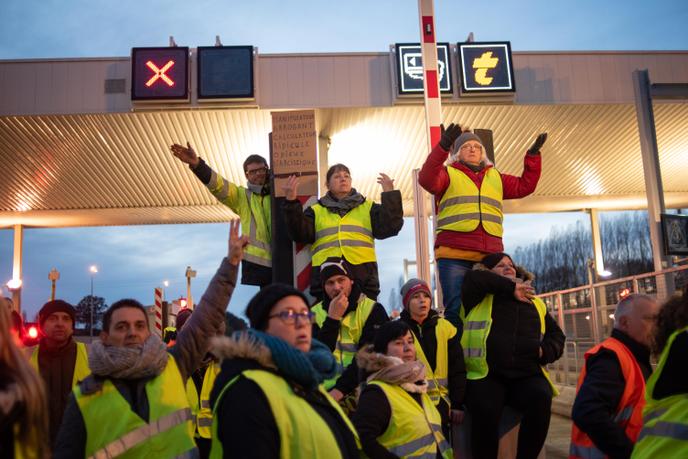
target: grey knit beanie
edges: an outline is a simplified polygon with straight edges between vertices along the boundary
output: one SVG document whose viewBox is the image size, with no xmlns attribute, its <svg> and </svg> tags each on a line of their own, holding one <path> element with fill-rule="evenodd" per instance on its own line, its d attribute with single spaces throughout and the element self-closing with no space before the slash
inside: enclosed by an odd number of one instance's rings
<svg viewBox="0 0 688 459">
<path fill-rule="evenodd" d="M 425 281 L 415 278 L 410 279 L 402 286 L 401 291 L 402 301 L 404 308 L 408 307 L 408 304 L 413 294 L 419 291 L 425 291 L 432 299 L 432 294 L 428 285 Z"/>
<path fill-rule="evenodd" d="M 453 145 L 451 154 L 454 155 L 460 148 L 463 144 L 471 140 L 478 141 L 482 146 L 482 141 L 479 136 L 469 131 L 465 131 L 457 138 Z"/>
</svg>

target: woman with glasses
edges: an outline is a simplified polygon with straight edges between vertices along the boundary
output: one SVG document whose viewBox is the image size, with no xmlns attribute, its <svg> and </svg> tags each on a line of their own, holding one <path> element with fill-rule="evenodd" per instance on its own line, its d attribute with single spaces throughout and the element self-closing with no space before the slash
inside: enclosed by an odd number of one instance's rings
<svg viewBox="0 0 688 459">
<path fill-rule="evenodd" d="M 382 459 L 403 457 L 442 458 L 453 458 L 452 449 L 442 433 L 442 417 L 428 394 L 428 384 L 425 365 L 417 357 L 414 336 L 408 324 L 402 321 L 393 321 L 380 326 L 373 345 L 363 349 L 357 354 L 358 365 L 369 373 L 367 383 L 361 393 L 358 409 L 352 419 L 359 433 L 364 453 L 372 459 Z"/>
<path fill-rule="evenodd" d="M 293 287 L 281 284 L 273 284 L 264 288 L 251 299 L 246 310 L 252 329 L 217 339 L 213 353 L 222 360 L 222 366 L 211 395 L 213 409 L 212 442 L 211 457 L 273 458 L 282 457 L 310 457 L 347 458 L 359 457 L 358 439 L 354 428 L 337 404 L 322 387 L 322 382 L 336 374 L 338 365 L 328 347 L 311 337 L 313 315 L 308 306 L 306 297 Z"/>
<path fill-rule="evenodd" d="M 534 191 L 539 180 L 541 168 L 540 149 L 547 138 L 547 134 L 540 134 L 525 155 L 523 172 L 520 177 L 504 174 L 498 171 L 487 156 L 481 138 L 469 131 L 463 132 L 458 124 L 452 124 L 442 134 L 441 138 L 424 163 L 419 175 L 419 185 L 434 195 L 438 208 L 436 228 L 435 253 L 442 291 L 446 319 L 462 330 L 458 312 L 461 301 L 461 287 L 465 273 L 486 255 L 503 251 L 502 235 L 503 231 L 502 224 L 503 219 L 502 204 L 503 199 L 515 199 L 525 197 Z"/>
<path fill-rule="evenodd" d="M 286 223 L 290 237 L 294 242 L 311 244 L 312 265 L 310 293 L 319 300 L 323 300 L 323 291 L 320 276 L 321 265 L 330 257 L 343 258 L 351 265 L 353 276 L 367 297 L 376 300 L 380 291 L 378 272 L 375 249 L 375 239 L 384 239 L 398 235 L 403 225 L 403 212 L 401 194 L 399 190 L 394 190 L 394 180 L 382 172 L 378 178 L 378 183 L 382 186 L 381 204 L 376 203 L 357 192 L 352 186 L 352 180 L 349 168 L 342 164 L 336 164 L 327 169 L 326 180 L 328 193 L 304 211 L 301 202 L 297 199 L 299 179 L 295 175 L 289 178 L 284 188 L 286 199 L 284 206 Z"/>
</svg>

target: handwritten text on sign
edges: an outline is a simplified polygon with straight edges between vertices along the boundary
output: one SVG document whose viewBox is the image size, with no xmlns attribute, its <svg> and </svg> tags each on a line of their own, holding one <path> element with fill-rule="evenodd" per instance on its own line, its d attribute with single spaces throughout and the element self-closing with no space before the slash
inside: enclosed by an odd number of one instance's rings
<svg viewBox="0 0 688 459">
<path fill-rule="evenodd" d="M 275 177 L 275 190 L 276 196 L 285 196 L 282 188 L 289 175 L 299 175 L 299 195 L 317 195 L 318 188 L 317 163 L 317 139 L 315 121 L 315 112 L 311 110 L 297 111 L 272 112 L 272 166 Z"/>
</svg>

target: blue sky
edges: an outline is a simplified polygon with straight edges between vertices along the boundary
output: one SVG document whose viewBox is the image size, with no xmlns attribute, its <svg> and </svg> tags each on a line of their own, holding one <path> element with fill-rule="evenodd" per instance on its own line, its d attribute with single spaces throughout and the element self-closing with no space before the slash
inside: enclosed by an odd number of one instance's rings
<svg viewBox="0 0 688 459">
<path fill-rule="evenodd" d="M 193 2 L 161 1 L 3 0 L 0 4 L 0 59 L 65 57 L 127 56 L 133 46 L 167 46 L 169 34 L 182 46 L 212 45 L 219 34 L 224 44 L 252 44 L 262 53 L 366 51 L 385 51 L 395 42 L 419 41 L 416 0 L 327 2 L 319 1 L 256 1 L 248 2 L 202 1 Z M 95 294 L 106 297 L 108 304 L 124 296 L 134 297 L 149 305 L 152 301 L 152 289 L 166 278 L 172 282 L 166 296 L 175 298 L 185 293 L 184 270 L 188 264 L 198 271 L 193 290 L 198 299 L 226 250 L 227 224 L 67 229 L 26 229 L 24 244 L 24 282 L 23 305 L 31 318 L 49 295 L 48 271 L 55 266 L 61 273 L 57 295 L 75 303 L 90 289 L 88 266 L 97 264 L 100 270 L 95 279 Z M 463 41 L 471 31 L 477 40 L 511 40 L 513 50 L 672 50 L 688 48 L 688 1 L 587 1 L 574 2 L 533 1 L 529 2 L 498 1 L 484 2 L 435 1 L 438 39 L 451 42 Z M 577 213 L 550 215 L 507 215 L 505 243 L 507 251 L 547 236 L 553 226 L 566 226 L 587 216 Z M 377 243 L 383 291 L 379 298 L 386 303 L 391 287 L 396 287 L 404 258 L 414 258 L 412 222 L 407 221 L 399 237 Z M 0 282 L 10 279 L 12 267 L 12 231 L 0 229 Z M 242 312 L 254 289 L 241 286 L 229 307 L 234 312 Z"/>
</svg>

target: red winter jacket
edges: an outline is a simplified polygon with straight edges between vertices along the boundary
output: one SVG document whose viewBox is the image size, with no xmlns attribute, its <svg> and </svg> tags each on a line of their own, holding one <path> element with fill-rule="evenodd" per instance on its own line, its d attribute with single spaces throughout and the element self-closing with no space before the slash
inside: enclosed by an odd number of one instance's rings
<svg viewBox="0 0 688 459">
<path fill-rule="evenodd" d="M 421 186 L 435 197 L 436 203 L 441 199 L 450 182 L 447 167 L 453 167 L 463 172 L 474 181 L 479 190 L 485 173 L 492 166 L 488 166 L 479 172 L 474 172 L 463 164 L 455 162 L 449 166 L 445 166 L 445 162 L 449 153 L 441 147 L 439 142 L 433 149 L 420 170 L 419 181 Z M 435 240 L 435 249 L 439 246 L 490 253 L 503 252 L 502 238 L 490 235 L 484 229 L 480 223 L 473 232 L 440 231 Z M 524 197 L 532 193 L 535 189 L 541 173 L 541 157 L 539 152 L 534 154 L 526 154 L 524 160 L 524 169 L 521 177 L 500 173 L 502 181 L 504 199 L 515 199 Z"/>
</svg>

